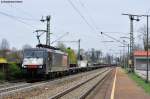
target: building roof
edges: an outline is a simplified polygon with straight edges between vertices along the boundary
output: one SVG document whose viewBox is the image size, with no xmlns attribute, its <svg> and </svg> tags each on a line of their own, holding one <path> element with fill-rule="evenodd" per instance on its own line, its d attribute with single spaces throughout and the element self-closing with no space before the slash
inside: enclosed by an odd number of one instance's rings
<svg viewBox="0 0 150 99">
<path fill-rule="evenodd" d="M 134 51 L 134 56 L 141 56 L 146 57 L 147 55 L 147 51 L 146 51 L 140 50 L 142 51 Z M 148 51 L 148 56 L 150 56 L 150 51 Z"/>
</svg>

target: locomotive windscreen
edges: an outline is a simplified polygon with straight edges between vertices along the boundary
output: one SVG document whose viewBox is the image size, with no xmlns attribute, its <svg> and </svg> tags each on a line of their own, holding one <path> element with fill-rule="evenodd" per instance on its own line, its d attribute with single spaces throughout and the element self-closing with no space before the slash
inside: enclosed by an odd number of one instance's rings
<svg viewBox="0 0 150 99">
<path fill-rule="evenodd" d="M 31 68 L 29 69 L 34 68 L 43 68 L 44 53 L 44 51 L 38 50 L 37 50 L 28 49 L 24 50 L 24 56 L 22 66 L 24 68 Z"/>
<path fill-rule="evenodd" d="M 24 53 L 24 57 L 27 58 L 41 58 L 45 55 L 43 55 L 44 53 L 45 52 L 41 51 L 36 50 L 38 51 L 32 50 L 25 50 Z"/>
</svg>

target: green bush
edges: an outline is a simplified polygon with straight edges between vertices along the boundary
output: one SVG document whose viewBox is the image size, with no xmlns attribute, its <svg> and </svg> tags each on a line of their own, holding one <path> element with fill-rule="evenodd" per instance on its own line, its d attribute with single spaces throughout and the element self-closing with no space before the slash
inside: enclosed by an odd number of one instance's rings
<svg viewBox="0 0 150 99">
<path fill-rule="evenodd" d="M 10 79 L 14 79 L 22 77 L 22 74 L 21 70 L 18 65 L 14 63 L 10 63 L 9 66 L 8 72 L 9 70 L 8 74 Z"/>
<path fill-rule="evenodd" d="M 5 79 L 5 75 L 1 70 L 0 72 L 0 80 L 4 80 Z"/>
</svg>

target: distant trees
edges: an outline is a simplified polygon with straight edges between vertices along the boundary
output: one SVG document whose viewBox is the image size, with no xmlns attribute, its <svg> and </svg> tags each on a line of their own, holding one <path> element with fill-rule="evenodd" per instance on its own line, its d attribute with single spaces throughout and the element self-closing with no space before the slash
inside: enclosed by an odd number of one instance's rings
<svg viewBox="0 0 150 99">
<path fill-rule="evenodd" d="M 143 50 L 142 46 L 139 44 L 135 44 L 134 46 L 134 50 Z"/>
<path fill-rule="evenodd" d="M 95 50 L 93 47 L 91 50 L 91 60 L 94 62 L 99 62 L 100 60 L 100 56 L 101 58 L 102 52 L 99 50 Z"/>
<path fill-rule="evenodd" d="M 11 49 L 11 51 L 9 55 L 7 57 L 8 61 L 13 62 L 20 63 L 22 58 L 23 57 L 22 52 L 21 50 L 13 49 Z"/>
<path fill-rule="evenodd" d="M 113 56 L 108 53 L 107 53 L 105 57 L 105 59 L 106 63 L 111 64 L 113 61 Z"/>
<path fill-rule="evenodd" d="M 2 57 L 6 58 L 9 51 L 9 46 L 10 48 L 9 43 L 6 39 L 2 39 L 1 43 L 0 44 L 0 57 Z"/>
<path fill-rule="evenodd" d="M 100 50 L 96 50 L 93 48 L 90 50 L 85 52 L 86 57 L 88 61 L 90 61 L 94 63 L 95 62 L 100 62 L 102 57 L 102 52 Z"/>
<path fill-rule="evenodd" d="M 5 38 L 3 39 L 2 40 L 0 45 L 0 49 L 3 50 L 8 50 L 10 46 L 9 47 L 9 43 Z"/>
<path fill-rule="evenodd" d="M 10 46 L 9 41 L 8 43 L 7 39 L 3 38 L 5 39 L 2 39 L 1 43 L 0 41 L 0 57 L 4 58 L 8 60 L 8 62 L 13 62 L 20 63 L 22 57 L 22 53 L 21 50 L 19 50 L 14 47 L 11 49 Z M 29 49 L 30 45 L 27 45 L 27 44 L 23 47 L 26 48 L 28 47 Z"/>
</svg>

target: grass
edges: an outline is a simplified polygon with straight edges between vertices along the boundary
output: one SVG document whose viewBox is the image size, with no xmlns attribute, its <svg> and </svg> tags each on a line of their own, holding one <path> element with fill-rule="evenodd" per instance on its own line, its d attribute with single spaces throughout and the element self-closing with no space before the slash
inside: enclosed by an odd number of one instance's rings
<svg viewBox="0 0 150 99">
<path fill-rule="evenodd" d="M 150 81 L 149 83 L 145 83 L 145 80 L 137 75 L 136 73 L 127 73 L 127 71 L 125 72 L 128 74 L 130 78 L 134 80 L 137 84 L 139 86 L 143 88 L 146 93 L 150 94 Z"/>
</svg>

